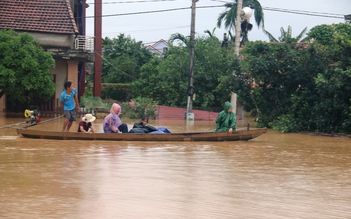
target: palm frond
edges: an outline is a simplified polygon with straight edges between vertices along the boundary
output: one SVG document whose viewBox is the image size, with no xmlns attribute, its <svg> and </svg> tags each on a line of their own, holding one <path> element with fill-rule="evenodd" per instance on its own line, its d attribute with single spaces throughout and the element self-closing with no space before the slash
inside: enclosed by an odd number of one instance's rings
<svg viewBox="0 0 351 219">
<path fill-rule="evenodd" d="M 181 41 L 183 43 L 188 47 L 190 45 L 190 41 L 189 37 L 183 36 L 185 35 L 178 33 L 174 33 L 176 34 L 172 34 L 169 40 L 172 43 L 177 40 Z"/>
<path fill-rule="evenodd" d="M 283 27 L 280 28 L 281 36 L 279 37 L 279 41 L 282 42 L 286 41 L 287 37 L 287 34 Z"/>
<path fill-rule="evenodd" d="M 204 33 L 206 33 L 211 37 L 212 37 L 212 33 L 208 30 L 205 30 Z"/>
<path fill-rule="evenodd" d="M 271 43 L 272 42 L 279 42 L 271 33 L 264 29 L 263 30 L 263 31 L 268 37 Z"/>
<path fill-rule="evenodd" d="M 301 33 L 296 37 L 297 41 L 305 42 L 303 41 L 305 41 L 305 37 L 303 40 L 302 37 L 306 34 L 307 30 L 307 27 L 305 27 Z"/>
<path fill-rule="evenodd" d="M 289 24 L 287 32 L 287 38 L 291 39 L 292 37 L 292 28 Z"/>
</svg>

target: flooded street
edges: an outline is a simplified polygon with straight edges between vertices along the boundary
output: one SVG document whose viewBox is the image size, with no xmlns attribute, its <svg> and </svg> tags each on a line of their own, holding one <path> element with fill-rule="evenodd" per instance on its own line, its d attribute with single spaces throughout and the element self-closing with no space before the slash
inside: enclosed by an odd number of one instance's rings
<svg viewBox="0 0 351 219">
<path fill-rule="evenodd" d="M 30 218 L 119 219 L 184 219 L 230 219 L 237 218 L 242 219 L 323 218 L 351 218 L 351 138 L 335 138 L 297 134 L 284 134 L 271 130 L 258 138 L 245 142 L 123 142 L 99 141 L 68 141 L 36 139 L 25 139 L 15 133 L 18 126 L 0 129 L 0 218 Z M 166 121 L 151 120 L 149 124 L 157 127 L 164 126 L 174 132 L 212 130 L 215 126 L 214 122 L 202 121 L 189 122 L 176 120 Z M 57 119 L 30 128 L 61 131 L 63 119 Z M 8 119 L 0 118 L 0 127 L 21 122 L 24 119 Z M 97 119 L 94 125 L 101 132 L 102 119 Z M 238 121 L 238 127 L 246 126 L 247 120 Z M 71 132 L 77 130 L 78 121 L 71 127 Z M 124 120 L 130 126 L 137 120 Z"/>
</svg>

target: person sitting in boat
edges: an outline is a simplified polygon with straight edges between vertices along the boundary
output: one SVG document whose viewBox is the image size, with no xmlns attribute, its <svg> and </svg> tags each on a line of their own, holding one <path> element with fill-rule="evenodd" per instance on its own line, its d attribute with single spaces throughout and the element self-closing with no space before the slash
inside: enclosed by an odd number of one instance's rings
<svg viewBox="0 0 351 219">
<path fill-rule="evenodd" d="M 143 116 L 140 123 L 135 123 L 133 127 L 130 131 L 130 133 L 145 133 L 156 134 L 171 133 L 171 132 L 168 128 L 164 127 L 160 127 L 156 128 L 152 126 L 148 125 L 148 118 L 145 116 Z"/>
<path fill-rule="evenodd" d="M 121 112 L 121 107 L 119 104 L 115 103 L 113 103 L 111 107 L 110 112 L 105 118 L 103 122 L 103 127 L 104 133 L 128 133 L 128 128 L 127 124 L 123 123 L 122 122 L 119 116 Z"/>
<path fill-rule="evenodd" d="M 230 133 L 236 130 L 236 116 L 234 112 L 232 112 L 233 108 L 233 105 L 228 101 L 226 101 L 224 105 L 224 110 L 219 113 L 216 119 L 216 129 L 212 131 L 219 132 L 228 132 Z"/>
<path fill-rule="evenodd" d="M 95 133 L 95 131 L 92 125 L 92 123 L 95 121 L 96 117 L 91 114 L 86 114 L 82 119 L 82 120 L 79 124 L 78 128 L 78 132 L 91 133 Z"/>
<path fill-rule="evenodd" d="M 148 117 L 144 116 L 143 116 L 141 120 L 141 122 L 139 122 L 135 123 L 133 127 L 129 132 L 132 133 L 148 133 L 153 132 L 158 130 L 155 127 L 148 125 Z"/>
</svg>

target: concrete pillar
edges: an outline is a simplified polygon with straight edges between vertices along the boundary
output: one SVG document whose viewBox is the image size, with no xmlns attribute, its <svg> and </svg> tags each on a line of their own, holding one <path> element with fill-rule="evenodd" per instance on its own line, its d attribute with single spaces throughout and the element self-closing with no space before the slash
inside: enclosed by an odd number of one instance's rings
<svg viewBox="0 0 351 219">
<path fill-rule="evenodd" d="M 73 85 L 77 90 L 78 92 L 78 82 L 79 84 L 78 77 L 78 66 L 79 62 L 77 61 L 67 61 L 67 81 L 71 81 Z"/>
<path fill-rule="evenodd" d="M 233 113 L 237 114 L 237 94 L 232 92 L 231 95 L 231 103 L 233 106 L 233 112 L 232 110 Z"/>
<path fill-rule="evenodd" d="M 5 95 L 3 95 L 0 99 L 0 113 L 3 113 L 5 109 L 5 98 L 6 100 Z"/>
</svg>

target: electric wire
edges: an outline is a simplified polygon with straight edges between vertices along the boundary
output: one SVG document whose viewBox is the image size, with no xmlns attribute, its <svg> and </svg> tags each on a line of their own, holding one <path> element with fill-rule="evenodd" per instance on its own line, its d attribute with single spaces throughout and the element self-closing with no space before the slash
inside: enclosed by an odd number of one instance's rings
<svg viewBox="0 0 351 219">
<path fill-rule="evenodd" d="M 301 15 L 305 15 L 322 17 L 331 18 L 344 19 L 344 15 L 340 14 L 331 13 L 317 12 L 298 10 L 290 9 L 286 9 L 270 7 L 263 7 L 261 8 L 267 11 L 272 11 L 286 13 L 296 14 Z M 166 12 L 183 10 L 187 10 L 191 9 L 190 5 L 189 7 L 173 8 L 169 9 L 153 10 L 151 11 L 137 12 L 122 13 L 118 14 L 103 15 L 100 17 L 113 17 L 120 16 L 137 15 L 142 14 L 159 13 Z M 212 8 L 224 7 L 224 5 L 214 5 L 212 6 L 198 6 L 195 8 L 199 9 Z M 132 3 L 148 2 L 152 2 L 150 1 L 136 1 Z M 94 16 L 86 16 L 86 18 L 94 18 Z M 157 1 L 162 1 L 160 0 L 154 0 Z M 172 0 L 166 0 L 169 1 L 174 1 Z M 108 4 L 106 3 L 101 3 L 104 4 Z M 129 2 L 127 3 L 131 3 L 133 2 Z"/>
<path fill-rule="evenodd" d="M 102 56 L 97 52 L 95 51 L 93 52 L 96 54 L 108 64 L 115 68 L 116 70 L 123 74 L 132 78 L 133 79 L 139 79 L 125 72 L 117 67 Z"/>
<path fill-rule="evenodd" d="M 121 4 L 136 3 L 147 3 L 162 2 L 175 1 L 177 0 L 141 0 L 139 1 L 130 1 L 114 2 L 104 2 L 101 4 Z M 94 2 L 90 3 L 87 2 L 87 4 L 88 4 L 91 5 L 89 4 L 93 5 L 95 4 Z"/>
<path fill-rule="evenodd" d="M 268 11 L 272 11 L 284 13 L 290 13 L 299 15 L 303 15 L 321 17 L 329 18 L 344 19 L 344 15 L 340 14 L 330 13 L 317 12 L 298 10 L 289 9 L 285 9 L 269 7 L 261 7 L 265 10 Z M 108 17 L 126 16 L 133 15 L 149 14 L 156 13 L 169 12 L 173 11 L 188 10 L 192 8 L 190 7 L 184 7 L 180 8 L 176 8 L 168 9 L 156 10 L 140 12 L 133 12 L 116 14 L 102 15 L 101 17 L 107 18 Z M 174 0 L 140 0 L 142 1 L 114 2 L 105 2 L 101 4 L 110 4 L 131 3 L 142 3 L 157 2 L 176 1 Z M 197 9 L 216 8 L 220 7 L 224 7 L 224 5 L 216 5 L 214 6 L 198 6 Z M 86 16 L 87 19 L 96 17 L 94 16 Z M 215 0 L 211 0 L 214 1 L 219 2 L 223 2 L 225 1 Z M 129 32 L 136 32 L 141 30 L 137 30 L 135 31 L 126 31 Z M 108 33 L 108 35 L 111 35 L 115 33 L 113 33 Z"/>
<path fill-rule="evenodd" d="M 344 19 L 344 15 L 338 14 L 332 14 L 317 12 L 300 11 L 296 10 L 281 9 L 277 8 L 273 8 L 263 7 L 264 10 L 271 11 L 281 12 L 295 14 L 313 16 L 323 17 L 327 18 L 331 18 Z M 189 7 L 182 7 L 184 8 L 180 8 L 166 9 L 149 11 L 139 12 L 133 12 L 117 14 L 102 15 L 101 17 L 115 17 L 120 16 L 137 15 L 155 13 L 169 12 L 172 11 L 187 10 L 191 8 Z M 201 6 L 197 7 L 197 9 L 210 8 L 223 7 L 223 5 L 219 6 Z M 86 18 L 93 18 L 96 16 L 86 16 Z"/>
</svg>

